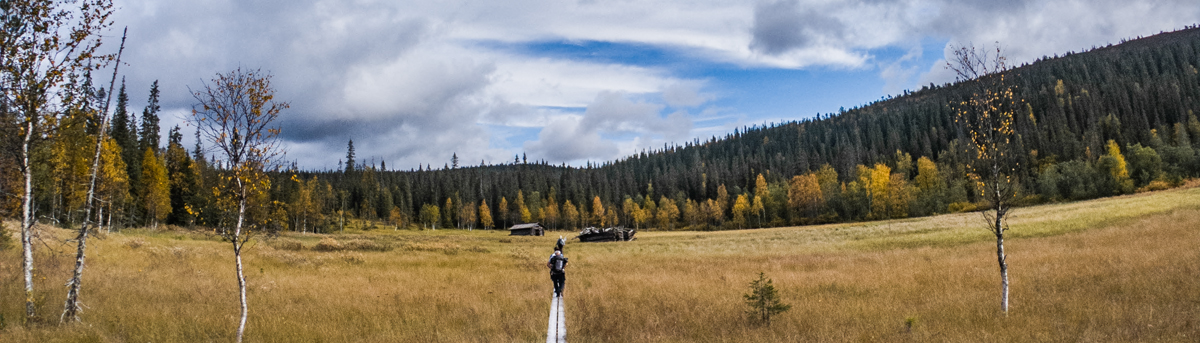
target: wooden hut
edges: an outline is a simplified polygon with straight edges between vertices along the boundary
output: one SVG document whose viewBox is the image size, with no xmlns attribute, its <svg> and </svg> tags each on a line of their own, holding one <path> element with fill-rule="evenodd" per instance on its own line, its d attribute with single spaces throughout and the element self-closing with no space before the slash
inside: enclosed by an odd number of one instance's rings
<svg viewBox="0 0 1200 343">
<path fill-rule="evenodd" d="M 537 223 L 525 223 L 515 225 L 509 228 L 510 236 L 544 236 L 544 228 Z"/>
</svg>

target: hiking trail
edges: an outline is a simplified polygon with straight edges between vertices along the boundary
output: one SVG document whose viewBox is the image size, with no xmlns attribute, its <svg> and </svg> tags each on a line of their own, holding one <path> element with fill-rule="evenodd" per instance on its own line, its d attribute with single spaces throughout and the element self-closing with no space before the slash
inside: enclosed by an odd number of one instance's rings
<svg viewBox="0 0 1200 343">
<path fill-rule="evenodd" d="M 546 343 L 566 343 L 566 329 L 565 310 L 561 297 L 552 296 L 551 310 L 550 310 Z"/>
</svg>

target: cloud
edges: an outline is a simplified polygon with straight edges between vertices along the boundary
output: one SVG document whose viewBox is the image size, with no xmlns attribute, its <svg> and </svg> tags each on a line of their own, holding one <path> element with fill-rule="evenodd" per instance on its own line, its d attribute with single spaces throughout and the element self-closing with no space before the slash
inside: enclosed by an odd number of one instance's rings
<svg viewBox="0 0 1200 343">
<path fill-rule="evenodd" d="M 750 45 L 751 49 L 769 55 L 778 55 L 796 49 L 804 49 L 830 41 L 836 41 L 840 37 L 844 25 L 836 19 L 815 8 L 807 6 L 801 7 L 797 0 L 779 0 L 781 1 L 759 3 L 754 12 L 753 38 Z"/>
<path fill-rule="evenodd" d="M 575 162 L 586 160 L 610 160 L 665 141 L 687 139 L 694 124 L 686 111 L 676 111 L 664 117 L 661 113 L 665 105 L 633 100 L 630 94 L 619 92 L 600 92 L 582 115 L 564 115 L 553 120 L 540 131 L 537 141 L 526 142 L 525 148 L 536 157 Z M 603 135 L 616 136 L 634 136 L 631 140 L 606 139 Z M 634 145 L 620 144 L 633 141 Z"/>
<path fill-rule="evenodd" d="M 1181 28 L 1195 23 L 1200 16 L 1200 8 L 1193 1 L 1179 0 L 1145 1 L 1134 2 L 1114 0 L 1085 1 L 1080 0 L 1038 2 L 1034 1 L 978 2 L 922 1 L 911 7 L 912 11 L 923 10 L 936 16 L 919 20 L 908 19 L 909 36 L 945 37 L 949 44 L 973 44 L 977 46 L 990 46 L 999 42 L 1010 60 L 1018 64 L 1031 62 L 1043 56 L 1060 55 L 1067 51 L 1081 51 L 1119 42 L 1121 38 L 1133 38 Z M 929 71 L 920 76 L 921 83 L 953 81 L 953 75 L 941 70 L 945 60 L 935 62 Z"/>
<path fill-rule="evenodd" d="M 553 120 L 541 130 L 536 141 L 531 141 L 524 144 L 525 149 L 538 158 L 554 161 L 607 160 L 618 156 L 619 151 L 615 143 L 601 138 L 599 131 L 590 129 L 581 125 L 581 118 L 574 116 L 565 116 Z"/>
<path fill-rule="evenodd" d="M 702 83 L 697 81 L 681 82 L 667 85 L 662 91 L 663 100 L 670 106 L 676 108 L 680 108 L 697 107 L 714 99 L 714 95 L 701 93 L 700 90 Z"/>
<path fill-rule="evenodd" d="M 900 94 L 921 68 L 915 62 L 919 61 L 923 54 L 923 52 L 920 46 L 914 46 L 898 59 L 890 62 L 886 62 L 881 66 L 880 77 L 885 81 L 883 92 L 887 94 Z"/>
<path fill-rule="evenodd" d="M 130 36 L 123 62 L 133 109 L 143 105 L 151 81 L 160 80 L 162 107 L 172 115 L 185 115 L 193 102 L 190 92 L 217 73 L 240 67 L 272 72 L 278 98 L 292 103 L 283 120 L 285 145 L 302 166 L 333 166 L 345 153 L 345 141 L 354 138 L 360 157 L 377 156 L 395 167 L 444 162 L 455 152 L 464 161 L 507 161 L 523 147 L 552 160 L 602 159 L 715 129 L 740 116 L 737 108 L 720 109 L 720 119 L 698 119 L 714 113 L 709 103 L 720 100 L 705 89 L 706 68 L 734 66 L 760 70 L 787 68 L 865 69 L 884 80 L 883 92 L 910 87 L 908 79 L 939 83 L 949 81 L 931 49 L 922 55 L 881 57 L 880 49 L 907 49 L 927 41 L 985 44 L 999 41 L 1018 64 L 1069 50 L 1075 51 L 1194 24 L 1200 10 L 1191 0 L 1130 1 L 1112 0 L 1015 1 L 883 0 L 764 0 L 760 2 L 709 0 L 584 1 L 528 0 L 459 3 L 381 0 L 207 1 L 117 0 L 116 26 L 129 25 Z M 592 41 L 651 46 L 690 58 L 686 70 L 509 54 L 473 44 L 482 41 L 522 43 L 544 41 Z M 108 49 L 115 50 L 115 31 L 107 33 Z"/>
<path fill-rule="evenodd" d="M 497 67 L 493 80 L 496 86 L 490 90 L 491 94 L 509 101 L 540 107 L 584 107 L 600 92 L 611 90 L 618 90 L 635 93 L 645 93 L 656 92 L 669 84 L 682 82 L 678 79 L 665 75 L 665 71 L 642 67 L 616 64 L 603 64 L 569 60 L 519 56 L 500 54 L 489 51 L 481 52 L 490 55 L 495 59 Z"/>
</svg>

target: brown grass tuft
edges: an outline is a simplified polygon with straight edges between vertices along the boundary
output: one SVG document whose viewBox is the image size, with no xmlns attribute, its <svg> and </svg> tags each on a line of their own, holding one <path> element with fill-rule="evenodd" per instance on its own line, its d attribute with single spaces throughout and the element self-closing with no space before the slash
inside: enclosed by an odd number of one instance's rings
<svg viewBox="0 0 1200 343">
<path fill-rule="evenodd" d="M 141 247 L 146 244 L 145 240 L 139 237 L 135 237 L 126 241 L 125 246 L 131 249 L 136 249 Z"/>
<path fill-rule="evenodd" d="M 345 246 L 332 237 L 323 237 L 313 248 L 313 250 L 318 251 L 340 251 L 345 249 Z"/>
<path fill-rule="evenodd" d="M 346 250 L 359 251 L 369 251 L 384 252 L 392 250 L 391 246 L 387 244 L 381 244 L 371 240 L 361 239 L 354 239 L 347 241 L 343 244 Z"/>
<path fill-rule="evenodd" d="M 283 238 L 277 238 L 269 241 L 269 246 L 275 249 L 281 250 L 292 251 L 300 251 L 304 249 L 303 244 L 299 241 L 293 239 Z"/>
</svg>

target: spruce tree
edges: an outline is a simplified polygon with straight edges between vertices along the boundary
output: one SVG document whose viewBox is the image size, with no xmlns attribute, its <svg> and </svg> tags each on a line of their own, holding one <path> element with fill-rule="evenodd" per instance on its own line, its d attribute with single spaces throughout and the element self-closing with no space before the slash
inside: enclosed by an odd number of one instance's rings
<svg viewBox="0 0 1200 343">
<path fill-rule="evenodd" d="M 117 97 L 117 101 L 115 111 L 113 115 L 110 135 L 116 142 L 121 149 L 121 155 L 127 168 L 126 173 L 135 179 L 136 175 L 140 175 L 141 167 L 140 169 L 141 152 L 138 148 L 138 140 L 137 131 L 132 129 L 135 125 L 127 109 L 128 105 L 128 96 L 126 92 L 126 87 L 123 80 Z"/>
<path fill-rule="evenodd" d="M 355 151 L 352 139 L 348 141 L 348 149 L 347 156 L 345 164 L 344 169 L 346 173 L 353 172 L 355 167 Z"/>
<path fill-rule="evenodd" d="M 150 92 L 147 105 L 144 109 L 142 114 L 139 147 L 139 151 L 143 151 L 148 148 L 152 149 L 157 153 L 160 148 L 160 121 L 158 115 L 160 109 L 158 97 L 159 98 L 158 80 L 153 82 Z"/>
<path fill-rule="evenodd" d="M 191 223 L 194 218 L 185 206 L 193 203 L 195 192 L 199 189 L 196 183 L 196 176 L 193 170 L 193 161 L 182 144 L 182 136 L 179 126 L 175 126 L 169 133 L 167 150 L 164 156 L 170 187 L 170 196 L 171 212 L 167 219 L 168 224 L 184 225 Z"/>
<path fill-rule="evenodd" d="M 770 318 L 774 315 L 784 312 L 790 309 L 791 305 L 782 303 L 775 288 L 771 279 L 765 277 L 764 273 L 760 272 L 759 278 L 750 282 L 750 293 L 743 295 L 747 305 L 752 308 L 747 312 L 753 320 L 770 326 Z"/>
</svg>

